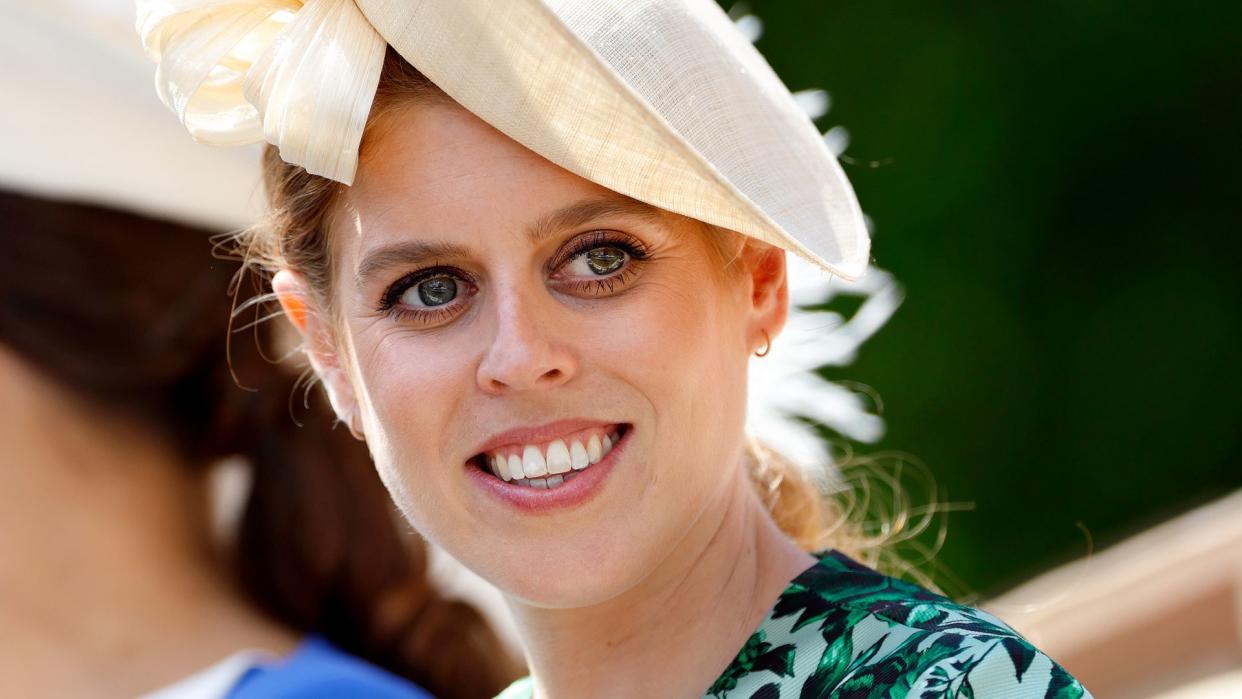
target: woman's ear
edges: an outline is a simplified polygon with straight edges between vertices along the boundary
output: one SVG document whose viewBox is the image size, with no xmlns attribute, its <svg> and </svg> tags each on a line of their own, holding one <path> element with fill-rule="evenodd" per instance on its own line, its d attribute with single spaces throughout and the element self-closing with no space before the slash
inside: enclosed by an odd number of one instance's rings
<svg viewBox="0 0 1242 699">
<path fill-rule="evenodd" d="M 748 238 L 741 253 L 751 291 L 751 305 L 750 322 L 747 330 L 750 336 L 751 344 L 756 350 L 761 349 L 781 332 L 787 320 L 789 300 L 785 250 Z"/>
<path fill-rule="evenodd" d="M 356 438 L 363 439 L 359 408 L 351 379 L 340 356 L 330 320 L 316 311 L 308 285 L 301 275 L 290 270 L 281 270 L 272 278 L 272 287 L 285 315 L 301 335 L 312 368 L 325 388 L 330 403 L 339 420 L 347 426 Z"/>
</svg>

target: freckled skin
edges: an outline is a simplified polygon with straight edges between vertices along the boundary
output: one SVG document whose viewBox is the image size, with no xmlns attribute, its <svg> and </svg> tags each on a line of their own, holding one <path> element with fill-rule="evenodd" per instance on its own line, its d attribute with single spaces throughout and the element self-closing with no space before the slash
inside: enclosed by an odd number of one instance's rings
<svg viewBox="0 0 1242 699">
<path fill-rule="evenodd" d="M 356 410 L 380 474 L 404 515 L 422 533 L 513 598 L 538 607 L 570 608 L 595 604 L 620 596 L 652 574 L 700 520 L 718 518 L 739 479 L 746 364 L 762 327 L 775 337 L 785 311 L 755 308 L 751 285 L 723 275 L 701 225 L 679 216 L 608 215 L 532 244 L 524 230 L 543 215 L 572 203 L 611 193 L 544 160 L 459 108 L 447 105 L 407 108 L 365 145 L 367 155 L 333 222 L 336 312 L 333 322 L 312 314 L 306 321 L 309 337 L 333 337 L 311 347 L 313 358 L 344 411 Z M 464 464 L 484 441 L 502 430 L 577 417 L 629 423 L 635 427 L 627 451 L 596 497 L 576 509 L 535 516 L 517 511 L 470 484 Z M 353 275 L 368 252 L 385 245 L 414 240 L 465 246 L 469 256 L 436 262 L 468 271 L 478 283 L 449 319 L 421 325 L 376 310 L 388 286 L 415 269 L 394 267 L 358 286 Z M 627 281 L 602 294 L 568 290 L 552 279 L 547 266 L 564 243 L 596 230 L 622 231 L 642 241 L 651 252 Z"/>
</svg>

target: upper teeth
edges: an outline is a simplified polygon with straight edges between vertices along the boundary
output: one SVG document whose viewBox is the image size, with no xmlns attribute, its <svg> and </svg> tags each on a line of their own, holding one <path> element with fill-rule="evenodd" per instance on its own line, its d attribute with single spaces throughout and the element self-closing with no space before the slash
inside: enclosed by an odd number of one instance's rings
<svg viewBox="0 0 1242 699">
<path fill-rule="evenodd" d="M 507 447 L 490 452 L 486 455 L 493 474 L 505 480 L 535 487 L 555 487 L 575 475 L 573 471 L 580 471 L 598 462 L 609 453 L 619 437 L 619 432 L 613 427 L 610 432 L 602 428 L 591 428 L 542 445 L 531 444 Z"/>
</svg>

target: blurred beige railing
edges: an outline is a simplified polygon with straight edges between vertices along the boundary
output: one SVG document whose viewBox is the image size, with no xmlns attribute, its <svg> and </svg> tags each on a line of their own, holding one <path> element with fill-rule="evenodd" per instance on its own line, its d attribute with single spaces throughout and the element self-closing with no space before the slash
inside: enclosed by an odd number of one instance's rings
<svg viewBox="0 0 1242 699">
<path fill-rule="evenodd" d="M 1141 698 L 1179 699 L 1227 697 L 1242 698 L 1242 491 L 1159 525 L 1085 559 L 1051 571 L 983 605 L 1006 620 L 1074 674 L 1100 699 Z"/>
</svg>

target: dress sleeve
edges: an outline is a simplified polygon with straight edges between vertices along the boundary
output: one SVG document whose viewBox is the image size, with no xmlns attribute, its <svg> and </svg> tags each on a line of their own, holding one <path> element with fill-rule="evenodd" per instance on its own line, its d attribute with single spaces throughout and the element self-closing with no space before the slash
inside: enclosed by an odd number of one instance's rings
<svg viewBox="0 0 1242 699">
<path fill-rule="evenodd" d="M 947 690 L 943 696 L 979 699 L 1091 699 L 1091 694 L 1062 667 L 1021 637 L 1014 635 L 1001 637 L 992 636 L 965 640 L 961 653 L 944 659 L 928 669 L 923 675 L 926 690 Z"/>
</svg>

